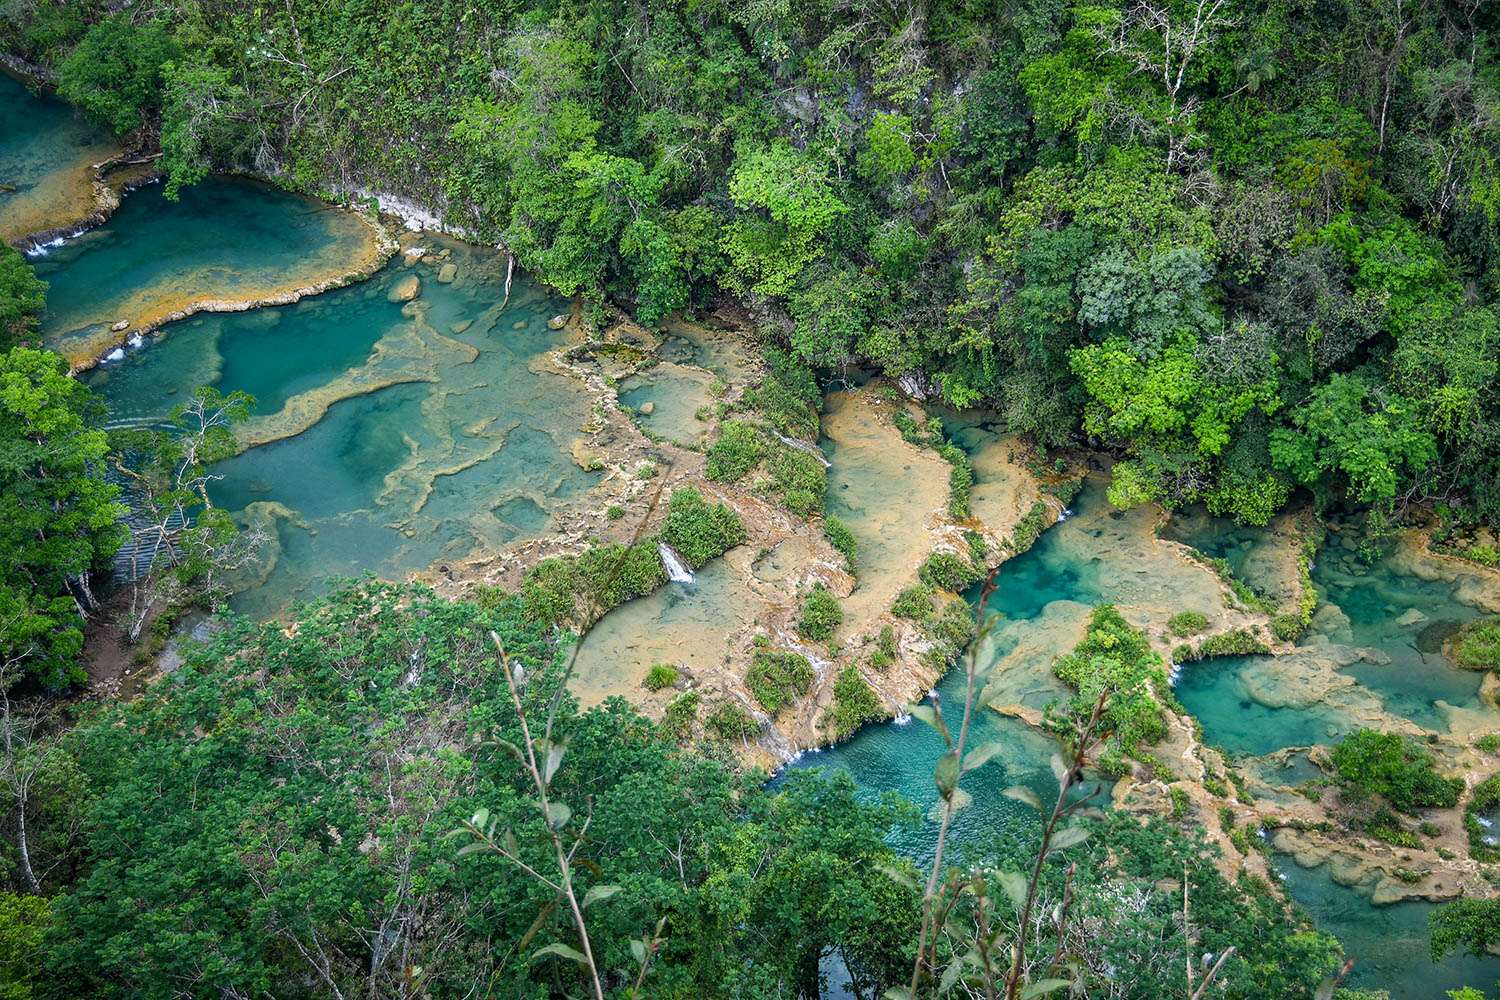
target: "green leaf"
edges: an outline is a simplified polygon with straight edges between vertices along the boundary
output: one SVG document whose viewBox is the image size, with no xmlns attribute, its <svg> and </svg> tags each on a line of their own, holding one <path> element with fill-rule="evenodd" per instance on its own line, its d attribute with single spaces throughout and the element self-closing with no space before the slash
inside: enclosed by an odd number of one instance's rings
<svg viewBox="0 0 1500 1000">
<path fill-rule="evenodd" d="M 571 807 L 560 801 L 553 801 L 548 803 L 546 817 L 548 824 L 555 830 L 560 829 L 566 825 L 572 815 Z"/>
<path fill-rule="evenodd" d="M 1028 880 L 1018 872 L 1010 871 L 1000 871 L 996 877 L 1001 887 L 1017 909 L 1024 905 L 1028 889 Z"/>
<path fill-rule="evenodd" d="M 940 822 L 943 817 L 944 809 L 950 809 L 955 814 L 973 804 L 973 798 L 971 794 L 960 788 L 955 788 L 948 799 L 941 799 L 934 803 L 927 814 L 929 819 L 935 822 Z"/>
<path fill-rule="evenodd" d="M 966 963 L 966 956 L 959 956 L 952 961 L 944 971 L 939 984 L 939 993 L 945 993 L 952 989 L 962 974 Z"/>
<path fill-rule="evenodd" d="M 584 955 L 572 947 L 559 943 L 553 943 L 540 948 L 532 954 L 532 960 L 547 954 L 552 954 L 575 961 L 580 964 L 587 964 L 587 960 Z"/>
<path fill-rule="evenodd" d="M 876 863 L 875 868 L 894 882 L 902 886 L 915 889 L 917 884 L 915 879 L 909 870 L 892 863 Z"/>
<path fill-rule="evenodd" d="M 1040 812 L 1042 807 L 1039 797 L 1032 789 L 1020 785 L 1008 787 L 1001 793 L 1006 797 L 1025 804 Z"/>
<path fill-rule="evenodd" d="M 950 797 L 956 786 L 960 773 L 960 765 L 958 757 L 955 752 L 950 751 L 941 757 L 934 770 L 934 780 L 940 793 L 945 799 Z"/>
<path fill-rule="evenodd" d="M 490 816 L 490 811 L 486 808 L 479 808 L 473 815 L 470 821 L 471 825 L 478 829 L 483 830 L 486 826 Z"/>
<path fill-rule="evenodd" d="M 582 902 L 582 907 L 586 909 L 593 903 L 606 900 L 622 890 L 619 885 L 595 885 L 588 890 Z"/>
<path fill-rule="evenodd" d="M 549 783 L 556 772 L 562 761 L 566 748 L 563 743 L 551 743 L 547 746 L 543 770 L 543 779 L 545 783 Z"/>
<path fill-rule="evenodd" d="M 912 994 L 908 987 L 890 987 L 882 996 L 882 1000 L 912 1000 Z"/>
<path fill-rule="evenodd" d="M 1051 850 L 1063 850 L 1081 843 L 1089 838 L 1091 832 L 1088 828 L 1076 825 L 1067 827 L 1056 833 L 1051 840 L 1049 846 Z"/>
<path fill-rule="evenodd" d="M 641 940 L 631 938 L 629 942 L 630 949 L 633 957 L 638 965 L 644 965 L 646 960 L 647 954 L 646 944 Z"/>
<path fill-rule="evenodd" d="M 978 746 L 966 754 L 963 763 L 963 770 L 967 772 L 976 769 L 1002 753 L 1005 747 L 998 741 L 992 741 Z"/>
<path fill-rule="evenodd" d="M 1036 997 L 1044 996 L 1071 985 L 1070 980 L 1058 979 L 1047 979 L 1037 981 L 1025 987 L 1020 994 L 1022 1000 L 1032 1000 Z"/>
</svg>

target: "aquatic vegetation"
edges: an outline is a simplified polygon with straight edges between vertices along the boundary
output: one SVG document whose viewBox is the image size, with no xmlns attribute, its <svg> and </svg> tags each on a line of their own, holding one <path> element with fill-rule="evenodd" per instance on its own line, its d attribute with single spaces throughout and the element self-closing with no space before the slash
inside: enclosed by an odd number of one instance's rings
<svg viewBox="0 0 1500 1000">
<path fill-rule="evenodd" d="M 1208 658 L 1222 656 L 1238 656 L 1270 653 L 1270 648 L 1259 635 L 1249 629 L 1238 628 L 1210 636 L 1198 643 L 1194 653 L 1196 658 Z"/>
<path fill-rule="evenodd" d="M 843 619 L 843 611 L 837 599 L 822 582 L 815 582 L 803 597 L 797 628 L 799 634 L 814 641 L 825 642 L 831 639 Z"/>
<path fill-rule="evenodd" d="M 859 543 L 844 521 L 835 515 L 829 514 L 824 517 L 824 534 L 837 551 L 846 558 L 846 569 L 852 572 L 855 570 Z"/>
<path fill-rule="evenodd" d="M 1172 634 L 1179 637 L 1187 637 L 1203 631 L 1207 625 L 1207 618 L 1203 614 L 1193 611 L 1183 611 L 1175 614 L 1168 620 L 1167 625 Z"/>
<path fill-rule="evenodd" d="M 962 591 L 980 579 L 982 571 L 960 555 L 952 551 L 940 550 L 934 552 L 925 559 L 917 571 L 921 581 L 931 587 L 956 593 Z"/>
<path fill-rule="evenodd" d="M 1122 753 L 1133 755 L 1164 738 L 1167 732 L 1160 693 L 1168 689 L 1161 660 L 1141 633 L 1130 626 L 1114 606 L 1105 604 L 1092 610 L 1085 640 L 1053 665 L 1054 674 L 1076 692 L 1070 704 L 1053 713 L 1050 721 L 1061 733 L 1074 736 L 1101 698 L 1105 699 L 1102 732 L 1111 737 Z"/>
</svg>

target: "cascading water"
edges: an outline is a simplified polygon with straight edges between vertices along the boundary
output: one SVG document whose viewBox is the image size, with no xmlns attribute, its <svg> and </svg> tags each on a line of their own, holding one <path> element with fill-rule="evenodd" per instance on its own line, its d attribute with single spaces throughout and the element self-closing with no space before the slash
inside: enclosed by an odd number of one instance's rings
<svg viewBox="0 0 1500 1000">
<path fill-rule="evenodd" d="M 666 543 L 662 542 L 657 545 L 660 557 L 671 581 L 679 583 L 692 583 L 694 579 L 694 574 L 682 561 L 679 555 Z"/>
</svg>

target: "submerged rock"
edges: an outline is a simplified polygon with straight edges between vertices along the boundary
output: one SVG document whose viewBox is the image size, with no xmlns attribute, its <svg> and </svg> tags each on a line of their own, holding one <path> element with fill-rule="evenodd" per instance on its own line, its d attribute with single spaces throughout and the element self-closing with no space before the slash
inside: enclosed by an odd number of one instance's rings
<svg viewBox="0 0 1500 1000">
<path fill-rule="evenodd" d="M 455 334 L 461 334 L 467 331 L 473 324 L 473 320 L 464 320 L 455 323 L 450 326 L 450 331 Z"/>
<path fill-rule="evenodd" d="M 457 278 L 457 265 L 451 262 L 446 262 L 440 267 L 437 276 L 437 281 L 444 284 L 451 283 Z"/>
<path fill-rule="evenodd" d="M 559 314 L 548 320 L 548 328 L 554 330 L 561 330 L 567 325 L 568 318 L 565 314 Z"/>
<path fill-rule="evenodd" d="M 421 285 L 419 277 L 415 275 L 406 275 L 394 283 L 387 294 L 387 301 L 394 303 L 404 303 L 412 301 L 420 295 Z"/>
<path fill-rule="evenodd" d="M 654 402 L 648 401 L 641 404 L 638 411 L 643 415 L 650 415 L 654 412 L 655 408 Z"/>
</svg>

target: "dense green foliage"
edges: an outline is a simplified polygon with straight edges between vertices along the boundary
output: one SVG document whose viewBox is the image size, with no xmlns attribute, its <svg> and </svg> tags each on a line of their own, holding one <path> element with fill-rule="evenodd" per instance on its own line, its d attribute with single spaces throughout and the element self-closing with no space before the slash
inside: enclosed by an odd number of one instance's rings
<svg viewBox="0 0 1500 1000">
<path fill-rule="evenodd" d="M 1431 754 L 1399 734 L 1360 729 L 1343 738 L 1332 750 L 1331 760 L 1347 793 L 1358 799 L 1380 794 L 1395 808 L 1405 812 L 1412 812 L 1420 808 L 1449 807 L 1455 806 L 1465 784 L 1460 777 L 1446 778 L 1437 772 Z"/>
<path fill-rule="evenodd" d="M 0 680 L 9 685 L 18 671 L 56 688 L 83 679 L 78 657 L 84 640 L 81 607 L 91 601 L 88 579 L 93 570 L 105 563 L 121 541 L 116 488 L 103 479 L 108 442 L 99 425 L 97 404 L 87 389 L 68 375 L 61 359 L 50 353 L 19 345 L 0 355 L 0 662 L 9 665 L 11 676 Z"/>
<path fill-rule="evenodd" d="M 1056 661 L 1053 668 L 1057 676 L 1077 692 L 1071 702 L 1052 718 L 1065 733 L 1075 730 L 1087 718 L 1102 695 L 1107 695 L 1102 721 L 1104 733 L 1110 736 L 1119 752 L 1131 754 L 1166 737 L 1167 730 L 1160 699 L 1168 689 L 1161 659 L 1151 648 L 1145 636 L 1128 624 L 1113 605 L 1101 605 L 1092 611 L 1086 637 L 1071 652 Z"/>
<path fill-rule="evenodd" d="M 692 569 L 696 569 L 731 548 L 745 541 L 746 531 L 737 513 L 723 503 L 709 503 L 696 488 L 674 489 L 669 502 L 669 511 L 661 532 L 661 539 L 679 553 Z"/>
<path fill-rule="evenodd" d="M 1500 75 L 1491 45 L 1500 11 L 1471 3 L 1239 0 L 1217 5 L 946 1 L 919 13 L 827 4 L 624 8 L 597 0 L 454 5 L 421 0 L 390 11 L 344 0 L 246 6 L 219 0 L 174 0 L 117 12 L 102 0 L 36 0 L 0 25 L 0 46 L 59 68 L 64 92 L 117 129 L 157 131 L 174 185 L 219 167 L 276 167 L 286 183 L 309 190 L 378 188 L 445 205 L 454 222 L 507 243 L 527 267 L 564 292 L 627 301 L 647 324 L 726 292 L 754 303 L 776 340 L 815 366 L 865 359 L 963 406 L 989 401 L 1045 444 L 1082 432 L 1122 451 L 1111 494 L 1118 503 L 1206 501 L 1212 509 L 1263 523 L 1297 487 L 1385 507 L 1423 496 L 1453 500 L 1469 517 L 1500 518 L 1500 406 L 1494 264 L 1500 249 Z M 963 511 L 962 472 L 955 466 L 954 511 Z"/>
<path fill-rule="evenodd" d="M 814 678 L 814 671 L 807 657 L 795 652 L 758 648 L 754 653 L 745 679 L 746 685 L 766 711 L 774 715 L 797 698 L 807 693 Z"/>
<path fill-rule="evenodd" d="M 27 340 L 34 334 L 38 317 L 45 304 L 46 283 L 37 278 L 33 269 L 17 251 L 7 245 L 0 245 L 0 350 L 7 350 L 18 342 Z"/>
<path fill-rule="evenodd" d="M 416 590 L 373 584 L 336 594 L 301 613 L 295 632 L 240 622 L 190 658 L 171 682 L 129 703 L 103 704 L 68 737 L 68 750 L 92 777 L 84 803 L 79 879 L 53 899 L 37 996 L 162 997 L 186 995 L 403 995 L 405 978 L 420 966 L 423 995 L 459 997 L 484 981 L 493 995 L 536 997 L 576 992 L 578 967 L 536 953 L 544 943 L 569 940 L 568 919 L 551 907 L 553 893 L 487 854 L 461 854 L 445 835 L 481 805 L 512 829 L 522 855 L 543 868 L 548 848 L 516 760 L 489 737 L 516 740 L 518 729 L 487 632 L 498 629 L 512 657 L 533 674 L 524 694 L 534 710 L 551 696 L 550 645 L 513 599 L 485 612 Z M 816 980 L 818 956 L 833 947 L 865 983 L 892 983 L 901 976 L 915 897 L 877 869 L 899 863 L 882 839 L 890 823 L 906 815 L 892 804 L 861 804 L 847 779 L 794 774 L 774 795 L 708 758 L 677 750 L 619 701 L 581 715 L 565 700 L 557 728 L 569 751 L 553 785 L 590 823 L 578 870 L 587 883 L 620 885 L 618 894 L 588 910 L 591 929 L 605 969 L 632 969 L 628 939 L 664 918 L 668 930 L 652 970 L 653 996 L 791 996 Z M 0 953 L 0 974 L 13 975 L 12 955 Z M 7 923 L 7 948 L 25 930 Z"/>
<path fill-rule="evenodd" d="M 1490 617 L 1467 624 L 1454 639 L 1453 651 L 1455 659 L 1466 668 L 1500 671 L 1500 617 Z"/>
<path fill-rule="evenodd" d="M 1429 916 L 1432 960 L 1437 961 L 1450 952 L 1461 948 L 1476 957 L 1488 957 L 1495 946 L 1500 944 L 1500 900 L 1460 898 L 1439 907 Z"/>
<path fill-rule="evenodd" d="M 843 619 L 843 613 L 837 599 L 822 582 L 816 582 L 803 597 L 800 615 L 797 625 L 798 633 L 806 638 L 821 642 L 829 641 Z"/>
<path fill-rule="evenodd" d="M 883 716 L 885 712 L 879 697 L 861 675 L 858 666 L 852 664 L 843 669 L 836 678 L 833 690 L 834 702 L 829 711 L 828 722 L 836 739 L 850 736 L 860 727 Z"/>
</svg>

